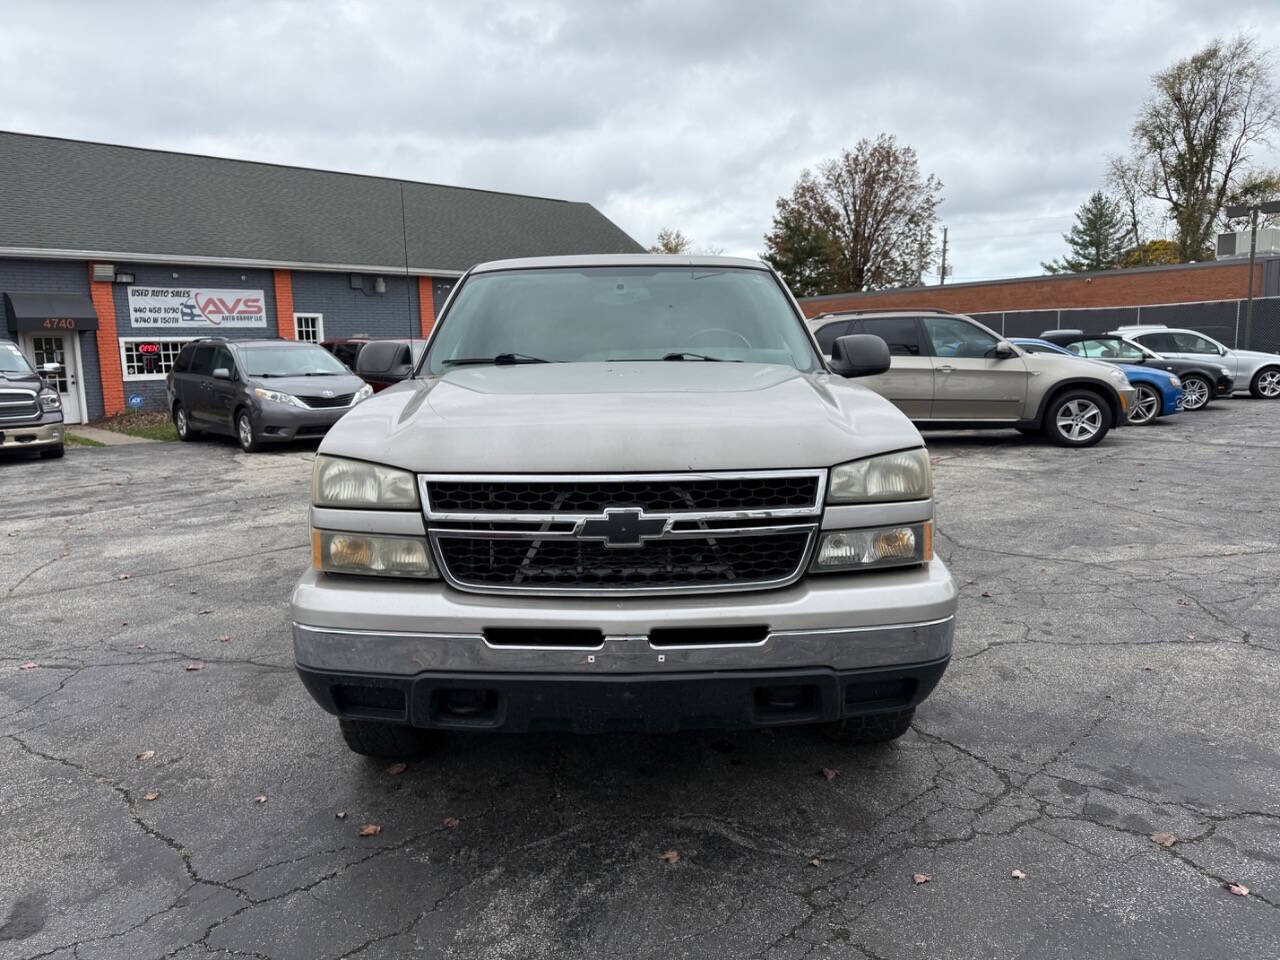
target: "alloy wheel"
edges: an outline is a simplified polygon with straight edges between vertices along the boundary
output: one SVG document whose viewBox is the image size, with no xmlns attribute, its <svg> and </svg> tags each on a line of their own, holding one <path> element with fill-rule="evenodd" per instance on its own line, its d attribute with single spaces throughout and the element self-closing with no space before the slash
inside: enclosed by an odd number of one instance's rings
<svg viewBox="0 0 1280 960">
<path fill-rule="evenodd" d="M 241 445 L 245 450 L 251 449 L 254 441 L 253 434 L 252 425 L 248 416 L 243 414 L 237 420 L 238 439 Z"/>
<path fill-rule="evenodd" d="M 1184 396 L 1183 405 L 1185 410 L 1198 410 L 1209 402 L 1209 386 L 1205 381 L 1197 377 L 1185 379 L 1183 384 Z"/>
<path fill-rule="evenodd" d="M 1138 425 L 1150 423 L 1159 415 L 1162 404 L 1160 395 L 1150 387 L 1145 385 L 1138 385 L 1134 407 L 1130 416 L 1130 422 Z"/>
<path fill-rule="evenodd" d="M 174 417 L 176 430 L 180 438 L 185 438 L 188 430 L 188 425 L 186 415 L 183 408 L 179 406 L 175 412 Z"/>
<path fill-rule="evenodd" d="M 1269 399 L 1280 398 L 1280 370 L 1266 370 L 1258 377 L 1258 389 L 1262 396 Z"/>
<path fill-rule="evenodd" d="M 1086 441 L 1095 436 L 1102 427 L 1103 417 L 1101 409 L 1092 401 L 1082 398 L 1074 398 L 1059 408 L 1056 420 L 1058 429 L 1065 437 L 1074 442 Z"/>
</svg>

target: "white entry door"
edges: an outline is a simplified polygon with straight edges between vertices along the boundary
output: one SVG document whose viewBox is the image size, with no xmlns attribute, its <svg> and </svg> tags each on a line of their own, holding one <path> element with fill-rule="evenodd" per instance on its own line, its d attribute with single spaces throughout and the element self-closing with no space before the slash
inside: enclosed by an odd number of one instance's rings
<svg viewBox="0 0 1280 960">
<path fill-rule="evenodd" d="M 60 365 L 59 371 L 51 374 L 42 374 L 50 385 L 57 389 L 61 397 L 64 421 L 68 423 L 82 423 L 80 401 L 80 373 L 77 362 L 78 354 L 73 334 L 26 334 L 24 346 L 28 358 L 39 374 L 43 364 L 52 362 Z"/>
</svg>

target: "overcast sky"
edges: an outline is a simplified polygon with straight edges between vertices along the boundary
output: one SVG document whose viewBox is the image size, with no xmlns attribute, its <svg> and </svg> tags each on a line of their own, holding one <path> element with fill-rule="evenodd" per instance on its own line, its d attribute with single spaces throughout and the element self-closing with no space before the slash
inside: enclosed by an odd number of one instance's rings
<svg viewBox="0 0 1280 960">
<path fill-rule="evenodd" d="M 1039 273 L 1039 261 L 1061 255 L 1072 212 L 1100 183 L 1106 154 L 1122 149 L 1151 74 L 1217 36 L 1252 30 L 1265 47 L 1280 51 L 1280 19 L 1275 1 L 1010 3 L 830 2 L 477 3 L 177 1 L 160 3 L 20 3 L 2 0 L 0 128 L 585 200 L 647 245 L 661 226 L 679 227 L 700 246 L 753 256 L 761 252 L 778 195 L 788 192 L 800 171 L 864 137 L 887 131 L 917 149 L 922 168 L 943 180 L 955 281 Z M 1279 151 L 1260 160 L 1280 166 Z"/>
</svg>

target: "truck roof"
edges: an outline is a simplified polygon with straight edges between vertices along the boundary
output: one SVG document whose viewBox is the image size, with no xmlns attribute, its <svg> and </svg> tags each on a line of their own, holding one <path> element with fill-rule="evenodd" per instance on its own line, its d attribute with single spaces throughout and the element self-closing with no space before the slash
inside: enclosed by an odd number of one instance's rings
<svg viewBox="0 0 1280 960">
<path fill-rule="evenodd" d="M 758 259 L 717 256 L 650 254 L 604 254 L 522 258 L 495 261 L 479 264 L 471 270 L 475 273 L 505 270 L 567 267 L 587 267 L 670 266 L 751 268 L 766 271 L 770 269 L 768 265 Z"/>
</svg>

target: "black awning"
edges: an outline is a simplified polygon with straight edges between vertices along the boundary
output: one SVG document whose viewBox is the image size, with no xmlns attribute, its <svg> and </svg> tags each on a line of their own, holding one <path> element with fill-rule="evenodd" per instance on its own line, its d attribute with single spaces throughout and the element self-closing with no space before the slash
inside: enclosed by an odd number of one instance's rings
<svg viewBox="0 0 1280 960">
<path fill-rule="evenodd" d="M 89 296 L 81 294 L 33 293 L 5 293 L 4 298 L 11 329 L 18 331 L 53 331 L 96 330 L 99 326 L 96 312 Z"/>
</svg>

